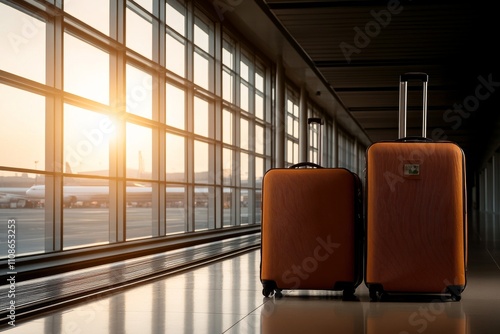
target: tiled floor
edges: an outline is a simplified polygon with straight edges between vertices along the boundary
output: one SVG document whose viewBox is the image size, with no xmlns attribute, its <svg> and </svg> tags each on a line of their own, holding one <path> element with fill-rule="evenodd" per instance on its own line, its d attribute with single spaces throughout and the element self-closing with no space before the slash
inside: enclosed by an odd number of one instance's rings
<svg viewBox="0 0 500 334">
<path fill-rule="evenodd" d="M 483 216 L 479 225 L 474 221 L 471 229 L 478 232 L 470 234 L 468 283 L 460 302 L 444 302 L 439 299 L 420 302 L 370 302 L 364 282 L 356 291 L 359 301 L 342 301 L 338 292 L 287 292 L 282 299 L 264 298 L 261 293 L 262 287 L 259 280 L 260 251 L 255 251 L 233 258 L 112 295 L 89 297 L 87 302 L 27 320 L 20 319 L 16 321 L 17 326 L 8 330 L 9 333 L 93 333 L 143 333 L 235 333 L 397 333 L 500 333 L 500 223 L 498 217 Z"/>
</svg>

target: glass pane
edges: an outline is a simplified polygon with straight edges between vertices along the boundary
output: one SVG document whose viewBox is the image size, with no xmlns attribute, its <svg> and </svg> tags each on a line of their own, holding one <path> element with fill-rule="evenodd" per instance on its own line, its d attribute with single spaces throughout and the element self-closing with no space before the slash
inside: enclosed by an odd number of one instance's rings
<svg viewBox="0 0 500 334">
<path fill-rule="evenodd" d="M 166 180 L 171 181 L 177 181 L 182 182 L 186 180 L 185 173 L 185 141 L 184 137 L 172 134 L 166 133 Z"/>
<path fill-rule="evenodd" d="M 227 101 L 233 103 L 234 103 L 234 97 L 233 90 L 234 82 L 234 78 L 232 74 L 225 71 L 223 71 L 223 98 Z"/>
<path fill-rule="evenodd" d="M 257 93 L 255 95 L 255 116 L 260 119 L 264 120 L 264 100 L 262 96 Z"/>
<path fill-rule="evenodd" d="M 206 101 L 195 96 L 194 101 L 194 133 L 207 137 L 209 136 L 209 130 L 211 125 L 209 119 L 210 121 L 209 112 L 209 103 Z"/>
<path fill-rule="evenodd" d="M 109 175 L 109 148 L 110 140 L 115 134 L 115 126 L 108 116 L 66 104 L 64 106 L 64 160 L 66 164 L 66 172 L 71 173 L 88 173 L 100 175 Z"/>
<path fill-rule="evenodd" d="M 126 69 L 126 99 L 127 111 L 136 115 L 151 119 L 152 117 L 152 76 L 149 74 L 142 71 L 137 68 L 127 64 Z"/>
<path fill-rule="evenodd" d="M 249 181 L 249 158 L 248 154 L 244 153 L 240 153 L 240 181 L 242 186 L 244 186 L 248 185 Z"/>
<path fill-rule="evenodd" d="M 209 69 L 209 60 L 195 51 L 194 56 L 194 83 L 207 90 L 209 90 L 209 78 L 210 74 Z"/>
<path fill-rule="evenodd" d="M 76 1 L 69 1 L 65 0 L 64 3 L 64 11 L 79 19 L 80 20 L 107 35 L 109 35 L 109 28 L 110 6 L 109 1 L 96 0 Z"/>
<path fill-rule="evenodd" d="M 152 237 L 153 223 L 153 210 L 151 206 L 152 202 L 152 195 L 155 191 L 150 183 L 145 183 L 138 185 L 134 182 L 126 185 L 126 199 L 127 203 L 126 216 L 126 239 L 128 240 L 148 237 Z"/>
<path fill-rule="evenodd" d="M 8 86 L 0 84 L 0 140 L 1 144 L 0 165 L 33 169 L 45 169 L 45 98 L 41 96 Z"/>
<path fill-rule="evenodd" d="M 241 189 L 240 201 L 240 205 L 241 215 L 240 214 L 241 220 L 241 225 L 244 225 L 249 224 L 249 195 L 250 191 L 246 189 Z"/>
<path fill-rule="evenodd" d="M 194 26 L 194 41 L 196 46 L 197 46 L 205 52 L 210 54 L 210 42 L 208 30 L 208 26 L 200 20 L 196 20 L 196 22 Z"/>
<path fill-rule="evenodd" d="M 248 82 L 249 80 L 249 68 L 247 64 L 243 61 L 241 61 L 240 64 L 240 77 L 244 80 Z"/>
<path fill-rule="evenodd" d="M 255 160 L 255 178 L 256 184 L 255 184 L 257 188 L 260 188 L 262 184 L 262 180 L 265 173 L 264 166 L 264 159 L 260 158 L 261 157 L 256 157 Z"/>
<path fill-rule="evenodd" d="M 287 116 L 287 129 L 286 129 L 288 134 L 293 135 L 293 118 L 289 113 Z"/>
<path fill-rule="evenodd" d="M 185 77 L 185 46 L 183 41 L 180 41 L 169 34 L 166 34 L 166 67 L 173 72 L 182 77 Z"/>
<path fill-rule="evenodd" d="M 0 172 L 0 222 L 0 235 L 3 239 L 0 243 L 0 258 L 7 258 L 9 254 L 9 250 L 7 240 L 8 231 L 15 231 L 15 251 L 17 256 L 35 253 L 42 253 L 45 249 L 45 212 L 44 205 L 45 197 L 44 180 L 43 176 L 39 175 L 23 173 L 5 172 Z"/>
<path fill-rule="evenodd" d="M 45 83 L 46 67 L 46 26 L 45 22 L 39 20 L 2 3 L 0 3 L 0 42 L 0 69 L 41 83 Z"/>
<path fill-rule="evenodd" d="M 240 105 L 241 109 L 246 110 L 244 111 L 249 111 L 249 90 L 248 86 L 244 83 L 242 82 L 240 85 Z"/>
<path fill-rule="evenodd" d="M 258 125 L 256 125 L 255 128 L 255 152 L 259 153 L 260 154 L 264 154 L 264 150 L 265 146 L 264 147 L 265 140 L 264 133 L 264 129 L 262 126 Z"/>
<path fill-rule="evenodd" d="M 230 185 L 234 184 L 233 171 L 233 155 L 233 151 L 229 149 L 223 149 L 223 184 Z"/>
<path fill-rule="evenodd" d="M 184 129 L 185 127 L 185 92 L 181 89 L 169 84 L 166 84 L 166 124 L 177 128 Z"/>
<path fill-rule="evenodd" d="M 223 43 L 223 48 L 222 52 L 223 60 L 223 65 L 224 65 L 233 70 L 234 70 L 234 49 L 233 47 L 228 41 L 224 40 Z"/>
<path fill-rule="evenodd" d="M 260 190 L 256 190 L 255 193 L 255 222 L 253 223 L 260 224 L 261 222 L 261 209 L 262 211 L 261 205 L 262 197 L 262 193 Z"/>
<path fill-rule="evenodd" d="M 240 148 L 247 150 L 249 149 L 249 124 L 248 120 L 242 118 L 240 121 Z"/>
<path fill-rule="evenodd" d="M 177 186 L 167 186 L 166 191 L 166 233 L 169 234 L 184 232 L 186 229 L 186 213 L 187 209 L 186 204 L 186 194 L 185 187 Z"/>
<path fill-rule="evenodd" d="M 233 116 L 231 112 L 227 110 L 223 110 L 223 140 L 224 142 L 229 144 L 233 144 Z"/>
<path fill-rule="evenodd" d="M 263 75 L 262 75 L 259 73 L 255 73 L 255 86 L 256 90 L 261 91 L 259 92 L 264 92 L 264 80 Z"/>
<path fill-rule="evenodd" d="M 298 143 L 294 142 L 293 145 L 293 153 L 294 157 L 293 162 L 294 164 L 298 163 L 298 155 L 299 147 Z"/>
<path fill-rule="evenodd" d="M 126 155 L 127 177 L 136 178 L 141 178 L 152 179 L 152 129 L 130 123 L 127 123 L 126 128 Z"/>
<path fill-rule="evenodd" d="M 296 143 L 290 140 L 287 140 L 287 147 L 286 158 L 287 162 L 292 163 L 290 164 L 296 163 L 297 156 L 295 150 Z M 297 153 L 298 151 L 298 144 L 297 146 Z"/>
<path fill-rule="evenodd" d="M 64 178 L 63 195 L 63 201 L 64 205 L 63 216 L 64 233 L 63 238 L 63 248 L 68 249 L 101 244 L 109 243 L 109 211 L 108 207 L 109 199 L 109 186 L 108 181 L 99 179 L 92 179 L 74 178 Z"/>
<path fill-rule="evenodd" d="M 209 144 L 199 141 L 195 141 L 194 146 L 194 171 L 195 175 L 194 176 L 195 182 L 204 183 L 209 183 L 209 170 L 210 172 L 209 165 Z"/>
<path fill-rule="evenodd" d="M 133 11 L 127 7 L 126 14 L 126 46 L 131 49 L 150 59 L 152 58 L 152 43 L 153 39 L 152 30 L 152 24 L 137 14 Z"/>
<path fill-rule="evenodd" d="M 109 79 L 109 54 L 66 33 L 64 37 L 64 87 L 65 91 L 105 104 L 109 104 L 109 92 L 110 88 Z"/>
<path fill-rule="evenodd" d="M 234 225 L 234 200 L 233 202 L 234 190 L 231 188 L 224 188 L 223 191 L 223 226 L 230 226 Z"/>
<path fill-rule="evenodd" d="M 293 103 L 293 114 L 297 119 L 299 116 L 299 108 L 297 104 Z"/>
<path fill-rule="evenodd" d="M 288 113 L 292 114 L 293 112 L 293 104 L 291 100 L 287 99 L 287 107 L 286 109 Z"/>
<path fill-rule="evenodd" d="M 185 8 L 176 0 L 167 0 L 166 11 L 166 22 L 168 26 L 183 36 L 185 36 Z"/>
<path fill-rule="evenodd" d="M 195 231 L 204 230 L 209 229 L 214 227 L 214 202 L 215 195 L 213 187 L 194 187 L 195 195 L 195 208 L 194 212 L 195 224 Z"/>
<path fill-rule="evenodd" d="M 153 8 L 152 6 L 153 0 L 135 0 L 135 2 L 145 9 L 151 13 Z M 98 0 L 93 0 L 96 1 L 100 1 Z"/>
</svg>

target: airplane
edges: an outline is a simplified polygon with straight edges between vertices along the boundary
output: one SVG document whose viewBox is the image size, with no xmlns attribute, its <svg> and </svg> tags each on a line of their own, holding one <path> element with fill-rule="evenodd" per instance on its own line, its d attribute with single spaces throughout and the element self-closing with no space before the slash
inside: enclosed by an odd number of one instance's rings
<svg viewBox="0 0 500 334">
<path fill-rule="evenodd" d="M 102 203 L 107 203 L 109 200 L 109 186 L 98 186 L 68 185 L 63 187 L 63 202 L 66 207 L 70 207 L 81 206 L 86 207 Z M 152 187 L 136 185 L 136 186 L 126 186 L 126 201 L 137 206 L 143 206 L 152 203 Z M 184 187 L 166 187 L 167 199 L 167 207 L 180 207 L 184 206 L 186 192 Z M 26 191 L 26 197 L 31 200 L 36 201 L 41 201 L 45 200 L 45 185 L 34 185 Z M 208 191 L 205 187 L 195 188 L 196 197 L 195 206 L 200 207 L 206 207 L 208 204 Z M 228 189 L 223 189 L 225 198 L 229 193 Z"/>
<path fill-rule="evenodd" d="M 107 203 L 109 200 L 109 186 L 97 186 L 69 185 L 67 186 L 63 186 L 63 201 L 66 207 L 83 206 L 89 206 L 98 203 Z M 132 186 L 126 186 L 127 202 L 140 204 L 149 203 L 152 201 L 152 187 Z M 45 199 L 45 185 L 35 185 L 28 189 L 27 189 L 25 194 L 27 198 L 40 201 Z"/>
<path fill-rule="evenodd" d="M 31 204 L 26 197 L 27 188 L 15 187 L 7 187 L 5 188 L 0 188 L 0 207 L 13 207 L 11 206 L 20 207 L 25 207 Z"/>
</svg>

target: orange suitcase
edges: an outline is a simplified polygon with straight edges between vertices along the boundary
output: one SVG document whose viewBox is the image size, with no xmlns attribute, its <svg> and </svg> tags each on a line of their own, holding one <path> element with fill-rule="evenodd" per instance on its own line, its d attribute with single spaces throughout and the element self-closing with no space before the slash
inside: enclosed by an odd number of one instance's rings
<svg viewBox="0 0 500 334">
<path fill-rule="evenodd" d="M 343 290 L 345 297 L 352 297 L 356 288 L 362 281 L 362 222 L 361 213 L 362 209 L 361 184 L 358 176 L 344 168 L 322 168 L 318 165 L 306 163 L 286 168 L 271 169 L 265 175 L 263 181 L 261 244 L 261 280 L 263 287 L 263 295 L 268 297 L 274 294 L 280 298 L 282 289 L 333 290 Z M 294 168 L 309 165 L 317 168 Z"/>
<path fill-rule="evenodd" d="M 395 141 L 379 142 L 370 146 L 367 151 L 367 189 L 366 256 L 365 283 L 369 289 L 371 300 L 377 300 L 382 294 L 401 293 L 440 294 L 459 301 L 466 284 L 467 238 L 465 159 L 463 152 L 456 144 L 449 142 L 435 142 L 425 137 L 427 75 L 420 73 L 410 73 L 401 76 L 400 95 L 400 139 Z M 405 137 L 406 100 L 407 82 L 410 78 L 424 81 L 424 117 L 422 137 Z"/>
</svg>

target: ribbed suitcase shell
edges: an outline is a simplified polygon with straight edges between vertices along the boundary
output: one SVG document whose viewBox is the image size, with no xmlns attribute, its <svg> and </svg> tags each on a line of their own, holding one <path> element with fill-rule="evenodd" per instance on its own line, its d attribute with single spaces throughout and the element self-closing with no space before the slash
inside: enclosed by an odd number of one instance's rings
<svg viewBox="0 0 500 334">
<path fill-rule="evenodd" d="M 301 168 L 297 169 L 270 169 L 263 178 L 261 262 L 261 278 L 264 288 L 263 292 L 266 297 L 276 289 L 292 289 L 353 290 L 362 282 L 362 239 L 359 235 L 361 231 L 361 187 L 358 176 L 346 169 L 338 168 Z"/>
<path fill-rule="evenodd" d="M 462 151 L 456 144 L 448 142 L 377 142 L 367 149 L 367 235 L 365 283 L 370 289 L 370 294 L 373 298 L 377 292 L 451 293 L 453 297 L 459 297 L 466 284 L 467 234 L 465 176 L 465 159 Z"/>
</svg>

